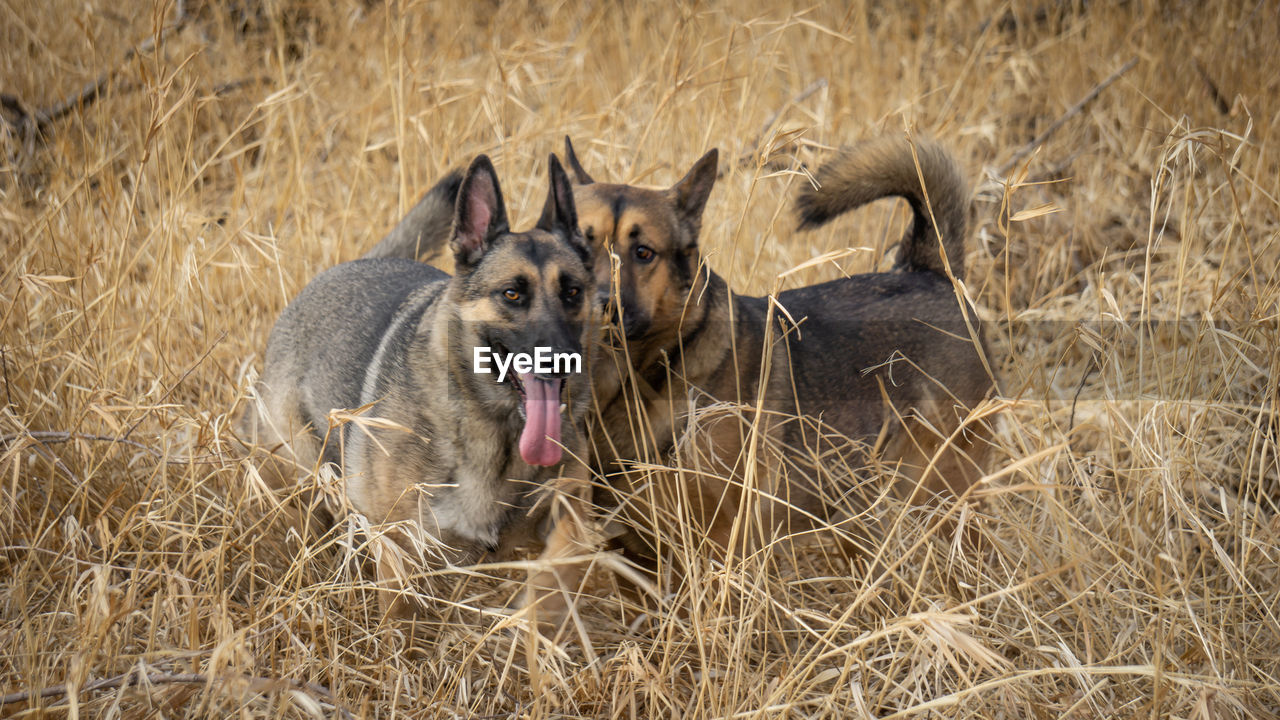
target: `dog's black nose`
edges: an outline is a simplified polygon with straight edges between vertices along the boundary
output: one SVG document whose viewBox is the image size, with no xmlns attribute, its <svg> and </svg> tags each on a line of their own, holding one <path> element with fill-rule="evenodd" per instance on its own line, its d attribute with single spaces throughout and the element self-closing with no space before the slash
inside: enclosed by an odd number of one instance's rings
<svg viewBox="0 0 1280 720">
<path fill-rule="evenodd" d="M 601 292 L 597 297 L 600 304 L 599 306 L 602 312 L 602 320 L 607 324 L 618 325 L 620 318 L 618 304 L 612 296 L 605 292 Z"/>
<path fill-rule="evenodd" d="M 622 313 L 622 325 L 628 340 L 635 340 L 644 336 L 647 332 L 651 324 L 651 319 L 645 314 L 628 309 Z"/>
</svg>

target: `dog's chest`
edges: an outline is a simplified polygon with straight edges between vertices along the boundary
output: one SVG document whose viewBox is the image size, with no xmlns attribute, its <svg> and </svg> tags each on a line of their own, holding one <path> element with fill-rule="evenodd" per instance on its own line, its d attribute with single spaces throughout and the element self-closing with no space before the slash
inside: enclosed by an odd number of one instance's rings
<svg viewBox="0 0 1280 720">
<path fill-rule="evenodd" d="M 518 524 L 527 516 L 529 491 L 535 488 L 538 470 L 522 463 L 508 445 L 493 438 L 473 438 L 455 445 L 458 451 L 452 474 L 450 491 L 432 503 L 436 521 L 442 529 L 465 538 L 486 549 L 493 550 L 500 545 L 502 537 L 514 524 Z"/>
</svg>

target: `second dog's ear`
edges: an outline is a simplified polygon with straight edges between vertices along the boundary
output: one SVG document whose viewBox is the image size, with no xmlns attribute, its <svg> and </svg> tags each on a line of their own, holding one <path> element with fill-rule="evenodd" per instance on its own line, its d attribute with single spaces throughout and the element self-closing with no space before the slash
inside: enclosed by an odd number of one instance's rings
<svg viewBox="0 0 1280 720">
<path fill-rule="evenodd" d="M 556 154 L 551 154 L 549 160 L 549 187 L 547 199 L 536 227 L 547 232 L 558 233 L 568 241 L 585 262 L 589 262 L 590 250 L 580 231 L 570 182 Z"/>
<path fill-rule="evenodd" d="M 452 237 L 450 242 L 459 270 L 471 267 L 480 260 L 498 235 L 508 232 L 509 227 L 502 194 L 493 165 L 487 156 L 481 154 L 472 161 L 460 186 L 456 202 Z"/>
<path fill-rule="evenodd" d="M 566 160 L 575 177 L 577 183 L 582 185 L 595 183 L 594 179 L 587 173 L 580 163 L 573 148 L 570 138 L 567 134 L 565 137 L 565 146 Z"/>
<path fill-rule="evenodd" d="M 702 214 L 711 191 L 717 179 L 718 150 L 713 148 L 697 161 L 685 176 L 668 190 L 675 202 L 680 218 L 689 230 L 691 239 L 695 243 L 700 228 Z"/>
</svg>

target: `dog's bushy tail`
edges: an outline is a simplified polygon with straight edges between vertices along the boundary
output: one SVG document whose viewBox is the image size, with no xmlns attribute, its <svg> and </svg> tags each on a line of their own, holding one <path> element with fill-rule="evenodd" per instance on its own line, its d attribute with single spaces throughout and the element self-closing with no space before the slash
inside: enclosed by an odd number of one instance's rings
<svg viewBox="0 0 1280 720">
<path fill-rule="evenodd" d="M 948 151 L 932 141 L 917 139 L 913 142 L 904 137 L 885 137 L 864 142 L 843 150 L 816 173 L 817 187 L 806 186 L 795 202 L 801 229 L 818 227 L 844 213 L 881 198 L 897 195 L 907 200 L 914 214 L 912 226 L 901 240 L 897 263 L 899 269 L 929 271 L 945 276 L 947 264 L 953 277 L 963 280 L 966 219 L 969 199 L 967 186 L 954 159 Z M 946 253 L 946 265 L 940 249 Z"/>
<path fill-rule="evenodd" d="M 402 258 L 424 262 L 442 252 L 447 246 L 452 229 L 456 200 L 463 177 L 463 171 L 455 169 L 428 191 L 395 227 L 376 245 L 361 257 L 366 258 Z"/>
</svg>

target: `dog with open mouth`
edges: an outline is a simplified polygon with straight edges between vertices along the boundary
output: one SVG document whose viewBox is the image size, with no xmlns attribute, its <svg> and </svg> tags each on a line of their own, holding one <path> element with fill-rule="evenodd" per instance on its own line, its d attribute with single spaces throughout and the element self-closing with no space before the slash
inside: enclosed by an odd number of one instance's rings
<svg viewBox="0 0 1280 720">
<path fill-rule="evenodd" d="M 270 336 L 255 399 L 239 420 L 243 438 L 271 452 L 260 454 L 273 484 L 288 488 L 302 473 L 325 462 L 339 468 L 351 505 L 374 523 L 396 523 L 399 542 L 416 532 L 440 563 L 466 564 L 531 541 L 545 541 L 543 570 L 532 577 L 529 601 L 538 603 L 541 619 L 555 621 L 567 607 L 563 589 L 574 584 L 576 566 L 563 560 L 582 551 L 588 499 L 584 418 L 590 399 L 590 351 L 599 329 L 590 250 L 579 230 L 570 184 L 556 157 L 551 156 L 550 185 L 542 214 L 533 230 L 512 233 L 493 164 L 482 154 L 455 183 L 448 245 L 455 259 L 455 275 L 403 258 L 364 258 L 329 269 L 313 279 L 282 313 Z M 331 427 L 330 411 L 359 408 L 364 412 L 338 428 Z M 409 609 L 392 587 L 389 609 L 401 614 Z"/>
</svg>

